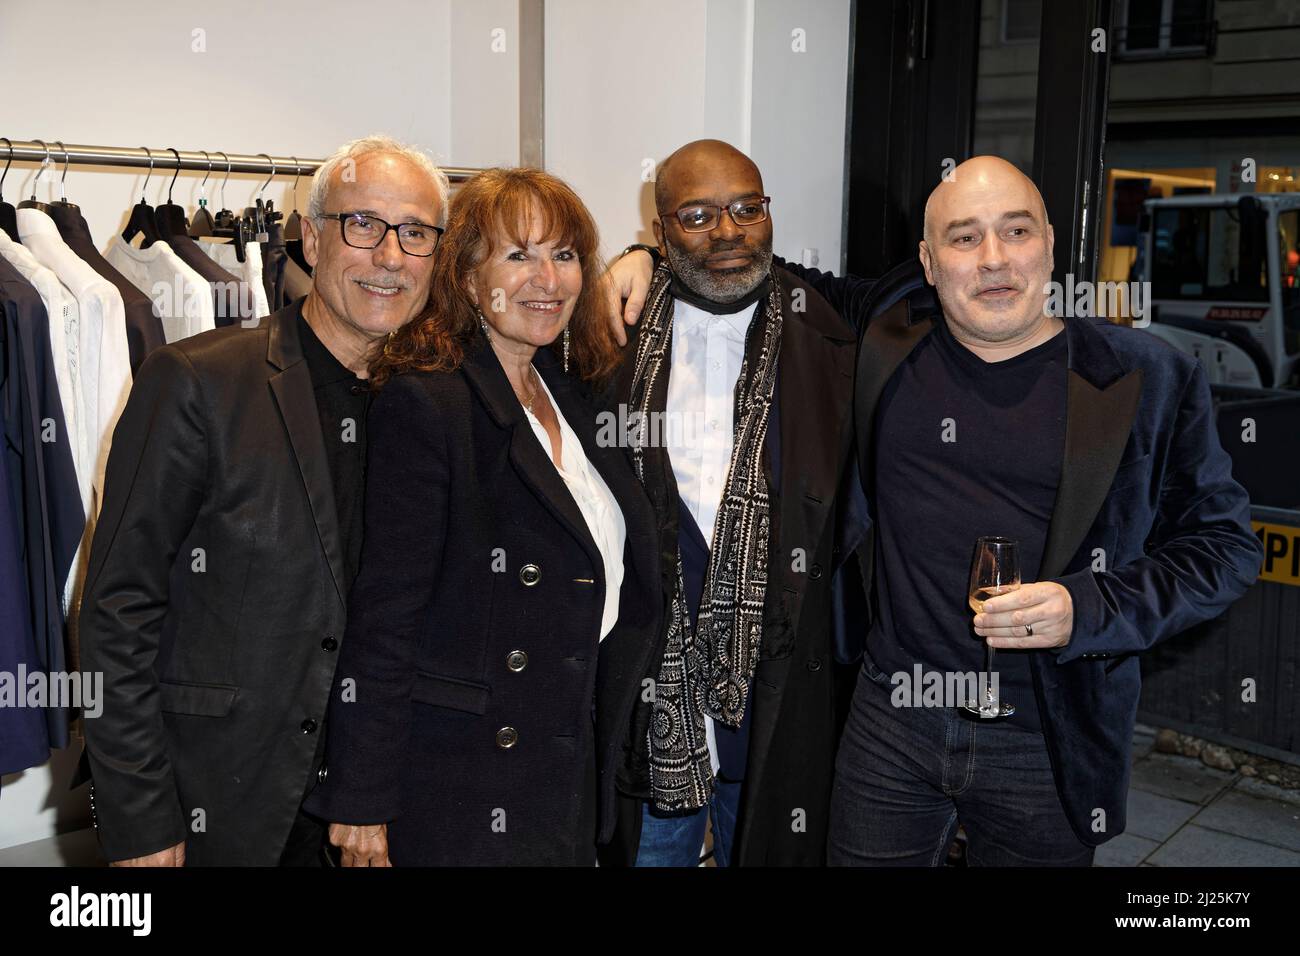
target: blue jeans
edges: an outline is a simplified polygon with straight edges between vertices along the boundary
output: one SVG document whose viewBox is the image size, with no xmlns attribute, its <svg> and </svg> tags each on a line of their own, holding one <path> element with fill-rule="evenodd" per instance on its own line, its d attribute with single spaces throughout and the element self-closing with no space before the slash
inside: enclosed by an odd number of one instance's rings
<svg viewBox="0 0 1300 956">
<path fill-rule="evenodd" d="M 735 833 L 736 821 L 742 783 L 716 779 L 708 807 L 684 814 L 662 815 L 648 802 L 643 805 L 642 826 L 636 862 L 636 867 L 694 867 L 699 865 L 707 823 L 712 817 L 713 857 L 717 866 L 728 866 Z"/>
<path fill-rule="evenodd" d="M 1021 728 L 969 718 L 954 708 L 892 706 L 890 676 L 879 671 L 867 654 L 839 749 L 830 810 L 828 853 L 829 865 L 890 866 L 941 866 L 960 822 L 967 834 L 967 863 L 972 866 L 1090 866 L 1095 851 L 1076 837 L 1060 804 L 1043 735 Z"/>
</svg>

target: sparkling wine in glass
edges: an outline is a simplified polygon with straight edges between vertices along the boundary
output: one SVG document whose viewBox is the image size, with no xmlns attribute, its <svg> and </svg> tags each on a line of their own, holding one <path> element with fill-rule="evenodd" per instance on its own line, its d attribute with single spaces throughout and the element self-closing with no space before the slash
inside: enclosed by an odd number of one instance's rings
<svg viewBox="0 0 1300 956">
<path fill-rule="evenodd" d="M 1021 583 L 1018 541 L 1001 537 L 980 537 L 976 543 L 972 559 L 968 594 L 970 607 L 978 613 L 983 611 L 984 602 L 996 596 L 1018 589 Z M 1008 717 L 1015 713 L 1014 705 L 1000 699 L 993 682 L 993 648 L 985 641 L 985 662 L 982 699 L 965 703 L 962 709 L 985 719 Z"/>
</svg>

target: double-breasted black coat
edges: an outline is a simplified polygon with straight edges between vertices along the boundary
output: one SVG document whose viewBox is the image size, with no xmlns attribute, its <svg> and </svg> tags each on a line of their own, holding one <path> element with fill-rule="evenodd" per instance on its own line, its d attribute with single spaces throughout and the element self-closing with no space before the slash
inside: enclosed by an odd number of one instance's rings
<svg viewBox="0 0 1300 956">
<path fill-rule="evenodd" d="M 492 349 L 478 336 L 456 372 L 411 372 L 393 377 L 377 396 L 368 421 L 368 459 L 364 547 L 359 575 L 350 596 L 348 621 L 329 715 L 325 774 L 304 807 L 330 822 L 388 825 L 390 860 L 396 865 L 584 864 L 594 862 L 597 833 L 607 840 L 614 829 L 614 776 L 625 731 L 658 630 L 660 606 L 657 540 L 650 504 L 620 449 L 596 445 L 596 414 L 549 349 L 540 349 L 534 362 L 563 414 L 622 509 L 628 533 L 618 623 L 602 643 L 599 639 L 605 588 L 602 558 L 562 479 L 533 431 Z"/>
</svg>

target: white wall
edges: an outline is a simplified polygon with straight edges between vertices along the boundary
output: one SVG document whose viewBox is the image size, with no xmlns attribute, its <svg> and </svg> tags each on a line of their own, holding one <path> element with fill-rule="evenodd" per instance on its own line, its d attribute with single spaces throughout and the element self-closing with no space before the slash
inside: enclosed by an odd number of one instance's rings
<svg viewBox="0 0 1300 956">
<path fill-rule="evenodd" d="M 345 140 L 379 130 L 424 146 L 442 163 L 461 166 L 513 165 L 519 158 L 519 55 L 518 0 L 277 0 L 135 0 L 117 5 L 92 0 L 3 0 L 0 4 L 0 136 L 95 145 L 141 145 L 321 157 Z M 689 140 L 708 136 L 727 140 L 756 158 L 772 196 L 776 251 L 796 260 L 804 248 L 817 248 L 823 267 L 840 264 L 849 0 L 548 0 L 545 4 L 545 146 L 547 167 L 573 184 L 600 222 L 606 254 L 651 237 L 653 164 Z M 41 768 L 5 778 L 0 793 L 0 848 L 85 825 L 85 793 L 65 790 L 76 759 L 68 751 Z M 67 199 L 80 205 L 101 247 L 122 227 L 144 181 L 143 171 L 71 166 L 67 176 Z M 14 203 L 31 194 L 36 164 L 15 164 L 5 184 L 4 197 Z M 234 174 L 225 192 L 228 206 L 246 206 L 265 177 Z M 181 172 L 173 197 L 192 209 L 203 173 Z M 163 201 L 170 176 L 160 172 L 170 154 L 162 154 L 146 193 L 153 204 Z M 278 177 L 265 195 L 290 210 L 290 177 Z M 46 174 L 37 198 L 58 198 L 57 177 Z M 212 208 L 219 208 L 220 162 L 207 187 Z M 805 30 L 806 53 L 791 51 L 791 30 Z M 193 50 L 195 29 L 204 30 L 205 53 Z M 61 70 L 45 66 L 56 40 Z M 306 206 L 308 180 L 302 180 L 299 206 Z M 493 49 L 501 27 L 506 50 Z"/>
<path fill-rule="evenodd" d="M 105 3 L 100 0 L 5 0 L 0 6 L 0 89 L 3 93 L 0 136 L 97 145 L 167 147 L 321 157 L 348 139 L 379 131 L 425 146 L 442 163 L 470 165 L 452 154 L 453 118 L 450 102 L 452 0 L 311 0 L 221 0 L 133 0 L 129 3 Z M 92 233 L 101 245 L 123 226 L 144 182 L 144 170 L 70 166 L 67 178 L 67 199 L 81 205 Z M 238 210 L 248 204 L 265 177 L 234 174 L 225 192 L 229 207 Z M 3 191 L 8 202 L 30 197 L 36 166 L 29 164 L 13 168 Z M 193 207 L 203 173 L 184 171 L 176 181 L 174 200 Z M 172 174 L 160 175 L 171 154 L 163 152 L 146 192 L 153 204 L 163 200 Z M 291 177 L 277 177 L 265 194 L 280 208 L 290 209 Z M 57 198 L 57 176 L 42 177 L 38 199 Z M 207 194 L 215 209 L 213 189 L 225 175 L 214 172 Z M 194 30 L 202 30 L 203 53 L 195 50 Z M 305 206 L 309 180 L 300 182 L 300 205 Z M 46 65 L 55 45 L 60 70 Z"/>
<path fill-rule="evenodd" d="M 762 170 L 772 203 L 776 250 L 788 259 L 801 260 L 805 249 L 816 250 L 818 265 L 833 271 L 841 271 L 850 3 L 846 0 L 757 0 L 755 7 L 752 100 L 752 157 Z"/>
<path fill-rule="evenodd" d="M 642 179 L 648 163 L 657 163 L 682 144 L 703 137 L 724 139 L 753 156 L 772 195 L 775 251 L 798 260 L 804 248 L 817 248 L 821 265 L 838 270 L 842 253 L 842 215 L 850 0 L 550 0 L 546 1 L 546 151 L 548 168 L 572 184 L 596 215 L 607 255 L 634 241 L 651 241 L 652 187 Z M 792 30 L 802 30 L 806 52 L 792 51 Z"/>
<path fill-rule="evenodd" d="M 458 166 L 483 167 L 518 164 L 520 152 L 519 121 L 519 45 L 525 40 L 518 33 L 518 0 L 450 0 L 449 103 L 450 114 L 448 152 L 451 163 Z"/>
</svg>

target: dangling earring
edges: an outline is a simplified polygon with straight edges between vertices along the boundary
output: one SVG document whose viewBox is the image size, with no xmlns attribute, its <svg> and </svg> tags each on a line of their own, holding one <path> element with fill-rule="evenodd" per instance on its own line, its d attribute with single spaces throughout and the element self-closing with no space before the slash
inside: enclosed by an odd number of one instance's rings
<svg viewBox="0 0 1300 956">
<path fill-rule="evenodd" d="M 569 372 L 570 339 L 570 329 L 566 326 L 563 335 L 563 367 L 566 374 Z"/>
<path fill-rule="evenodd" d="M 491 338 L 488 324 L 484 315 L 481 310 L 476 309 L 482 330 L 484 335 L 490 342 Z"/>
</svg>

